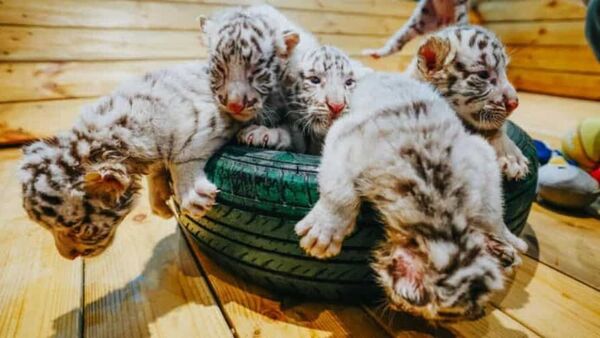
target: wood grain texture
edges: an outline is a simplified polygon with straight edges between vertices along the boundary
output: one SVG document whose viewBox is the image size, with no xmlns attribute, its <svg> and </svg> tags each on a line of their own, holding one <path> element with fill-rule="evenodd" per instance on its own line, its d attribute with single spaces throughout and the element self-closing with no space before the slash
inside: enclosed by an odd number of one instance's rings
<svg viewBox="0 0 600 338">
<path fill-rule="evenodd" d="M 87 60 L 91 61 L 102 60 L 161 59 L 179 59 L 202 58 L 206 57 L 206 49 L 201 45 L 200 33 L 188 31 L 111 30 L 91 29 L 5 26 L 0 26 L 0 61 L 68 61 Z M 341 35 L 329 34 L 318 34 L 317 37 L 322 43 L 335 45 L 352 55 L 360 55 L 362 49 L 384 45 L 386 38 L 381 37 Z M 402 50 L 401 55 L 412 55 L 415 47 L 409 47 Z"/>
<path fill-rule="evenodd" d="M 293 299 L 283 299 L 272 294 L 266 290 L 254 285 L 221 269 L 203 254 L 193 243 L 194 239 L 186 234 L 187 239 L 193 252 L 206 274 L 221 303 L 226 314 L 234 326 L 238 336 L 243 337 L 359 337 L 385 337 L 386 333 L 359 307 L 330 304 L 308 303 L 299 302 Z"/>
<path fill-rule="evenodd" d="M 157 61 L 126 61 L 104 62 L 37 62 L 0 63 L 0 102 L 75 98 L 99 96 L 108 94 L 124 81 L 134 78 L 148 72 L 186 62 L 185 60 L 161 60 Z"/>
<path fill-rule="evenodd" d="M 533 45 L 564 46 L 587 46 L 587 42 L 584 35 L 584 23 L 582 19 L 579 21 L 541 21 L 506 23 L 485 23 L 486 27 L 496 33 L 505 44 L 510 45 Z"/>
<path fill-rule="evenodd" d="M 595 100 L 600 100 L 600 75 L 596 74 L 583 74 L 577 73 L 548 71 L 524 68 L 510 67 L 508 73 L 509 79 L 515 87 L 520 90 L 554 95 Z"/>
<path fill-rule="evenodd" d="M 0 146 L 14 146 L 26 143 L 35 139 L 35 135 L 25 129 L 21 128 L 15 128 L 6 122 L 0 121 Z"/>
<path fill-rule="evenodd" d="M 196 4 L 189 3 L 117 1 L 37 0 L 28 1 L 12 0 L 4 0 L 0 5 L 0 24 L 12 24 L 38 26 L 105 28 L 190 30 L 199 31 L 199 26 L 196 19 L 199 15 L 207 15 L 225 7 L 216 5 Z M 338 13 L 322 11 L 314 11 L 292 10 L 282 9 L 283 13 L 293 20 L 307 29 L 316 33 L 368 35 L 388 36 L 399 28 L 405 20 L 401 18 Z"/>
<path fill-rule="evenodd" d="M 530 250 L 528 255 L 600 291 L 600 254 L 596 248 L 600 247 L 600 221 L 584 214 L 575 216 L 563 214 L 546 207 L 534 204 L 526 227 L 522 236 L 529 244 Z"/>
<path fill-rule="evenodd" d="M 98 258 L 85 260 L 85 302 L 84 313 L 86 337 L 212 337 L 219 338 L 232 336 L 231 331 L 204 278 L 198 269 L 173 219 L 165 220 L 151 214 L 145 188 L 138 205 L 120 226 L 112 247 Z"/>
<path fill-rule="evenodd" d="M 596 290 L 577 281 L 560 272 L 534 260 L 528 257 L 523 256 L 523 265 L 518 268 L 514 279 L 506 292 L 492 300 L 493 304 L 513 318 L 518 318 L 519 322 L 541 336 L 552 337 L 596 337 L 600 331 L 600 293 Z"/>
<path fill-rule="evenodd" d="M 81 323 L 82 313 L 80 306 L 82 298 L 82 260 L 69 261 L 60 257 L 56 251 L 52 237 L 45 229 L 29 220 L 21 206 L 20 187 L 15 176 L 21 153 L 19 149 L 0 150 L 0 193 L 4 197 L 0 209 L 0 337 L 78 337 L 82 329 Z"/>
<path fill-rule="evenodd" d="M 476 4 L 476 10 L 485 22 L 506 21 L 527 21 L 550 20 L 581 19 L 585 18 L 586 8 L 583 1 L 575 0 L 534 0 L 512 1 L 481 1 Z"/>
<path fill-rule="evenodd" d="M 0 103 L 0 124 L 4 123 L 9 129 L 21 129 L 38 138 L 48 137 L 54 135 L 60 131 L 64 131 L 71 128 L 84 105 L 93 103 L 97 98 L 87 98 L 85 99 L 59 100 L 15 103 Z"/>
<path fill-rule="evenodd" d="M 600 116 L 600 102 L 585 100 L 564 98 L 553 96 L 520 92 L 519 97 L 520 104 L 516 111 L 509 118 L 522 127 L 535 138 L 541 139 L 549 143 L 553 148 L 560 148 L 560 143 L 563 136 L 577 125 L 578 122 L 588 117 Z"/>
<path fill-rule="evenodd" d="M 572 46 L 517 46 L 509 45 L 506 50 L 510 56 L 510 65 L 515 67 L 522 68 L 542 70 L 562 71 L 574 73 L 591 74 L 600 74 L 600 62 L 597 61 L 590 47 L 586 46 L 582 47 Z"/>
<path fill-rule="evenodd" d="M 169 2 L 188 3 L 214 4 L 235 6 L 240 5 L 247 6 L 245 5 L 268 4 L 285 9 L 298 9 L 308 11 L 350 13 L 369 15 L 386 16 L 393 16 L 403 18 L 408 18 L 412 13 L 415 7 L 414 1 L 408 0 L 312 0 L 169 0 Z M 148 0 L 152 2 L 157 0 Z"/>
<path fill-rule="evenodd" d="M 0 61 L 31 61 L 105 60 L 150 59 L 201 58 L 206 56 L 205 49 L 201 47 L 200 34 L 195 32 L 163 31 L 107 30 L 89 29 L 0 26 Z"/>
</svg>

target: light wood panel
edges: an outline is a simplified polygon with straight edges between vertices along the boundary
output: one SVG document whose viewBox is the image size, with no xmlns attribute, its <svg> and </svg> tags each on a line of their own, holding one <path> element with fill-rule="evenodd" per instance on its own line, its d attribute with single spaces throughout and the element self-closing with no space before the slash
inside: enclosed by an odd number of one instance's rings
<svg viewBox="0 0 600 338">
<path fill-rule="evenodd" d="M 600 62 L 597 61 L 590 47 L 586 46 L 581 47 L 573 46 L 518 46 L 512 45 L 507 47 L 507 51 L 510 56 L 510 65 L 514 67 L 543 70 L 565 71 L 569 72 L 600 75 Z"/>
<path fill-rule="evenodd" d="M 297 9 L 320 12 L 327 11 L 343 13 L 354 13 L 367 15 L 388 16 L 394 16 L 404 18 L 408 18 L 414 9 L 415 5 L 414 1 L 408 0 L 312 0 L 169 0 L 169 2 L 214 4 L 225 5 L 243 5 L 268 4 L 281 8 L 288 9 Z"/>
<path fill-rule="evenodd" d="M 330 304 L 306 303 L 296 303 L 296 305 L 284 306 L 282 298 L 278 298 L 269 292 L 221 269 L 201 252 L 193 243 L 194 239 L 186 233 L 190 247 L 206 274 L 212 286 L 219 298 L 225 312 L 234 326 L 238 337 L 345 337 L 386 337 L 385 331 L 380 327 L 359 307 Z"/>
<path fill-rule="evenodd" d="M 600 102 L 576 99 L 570 99 L 553 96 L 519 92 L 520 104 L 516 111 L 511 115 L 510 119 L 521 126 L 534 137 L 541 139 L 549 143 L 553 148 L 560 148 L 560 141 L 563 136 L 577 125 L 577 123 L 587 117 L 600 116 Z"/>
<path fill-rule="evenodd" d="M 109 93 L 124 81 L 148 72 L 186 62 L 186 60 L 161 60 L 157 61 L 125 61 L 103 62 L 55 62 L 37 63 L 33 62 L 5 63 L 0 63 L 0 102 L 91 97 L 105 95 Z"/>
<path fill-rule="evenodd" d="M 0 61 L 48 61 L 103 60 L 158 59 L 185 59 L 206 57 L 206 50 L 202 46 L 199 33 L 188 31 L 111 30 L 91 29 L 26 27 L 9 26 L 0 26 Z M 387 39 L 378 37 L 325 34 L 320 34 L 316 37 L 324 44 L 332 44 L 344 50 L 352 55 L 359 55 L 363 49 L 383 45 Z M 399 55 L 412 55 L 417 46 L 413 43 L 403 50 Z"/>
<path fill-rule="evenodd" d="M 522 1 L 482 1 L 477 3 L 476 10 L 485 22 L 506 21 L 526 21 L 549 20 L 582 19 L 585 17 L 586 8 L 582 1 L 578 0 L 524 0 Z"/>
<path fill-rule="evenodd" d="M 499 23 L 485 23 L 485 26 L 497 34 L 506 45 L 549 45 L 588 46 L 584 34 L 582 21 L 538 21 L 540 22 L 533 21 L 531 22 Z"/>
<path fill-rule="evenodd" d="M 557 72 L 532 69 L 511 67 L 508 73 L 510 80 L 517 89 L 521 90 L 554 95 L 600 100 L 600 76 L 595 74 L 585 74 L 566 72 Z"/>
<path fill-rule="evenodd" d="M 148 204 L 148 199 L 145 188 L 144 193 L 140 198 L 140 203 L 121 224 L 112 247 L 99 257 L 85 260 L 85 302 L 84 313 L 85 337 L 213 337 L 217 338 L 232 337 L 232 333 L 204 278 L 195 264 L 178 230 L 174 219 L 164 220 L 151 214 Z"/>
<path fill-rule="evenodd" d="M 78 337 L 82 329 L 81 323 L 82 313 L 80 306 L 82 299 L 82 260 L 69 261 L 60 257 L 56 251 L 52 237 L 45 229 L 29 220 L 21 206 L 20 187 L 15 176 L 20 156 L 20 149 L 0 150 L 0 193 L 3 197 L 0 209 L 0 337 Z"/>
<path fill-rule="evenodd" d="M 87 98 L 85 99 L 57 100 L 32 102 L 14 103 L 6 103 L 0 104 L 0 123 L 4 123 L 8 129 L 17 130 L 25 130 L 35 138 L 48 137 L 54 135 L 60 131 L 64 131 L 70 129 L 73 125 L 83 106 L 94 102 L 97 98 Z"/>
<path fill-rule="evenodd" d="M 0 5 L 0 23 L 37 26 L 105 28 L 199 30 L 196 19 L 197 15 L 208 15 L 224 6 L 186 3 L 116 1 L 38 0 L 31 1 L 9 0 L 4 0 Z M 307 29 L 316 33 L 372 35 L 388 36 L 400 27 L 406 21 L 400 18 L 337 13 L 333 12 L 315 11 L 283 10 L 283 13 Z"/>
<path fill-rule="evenodd" d="M 370 57 L 362 56 L 358 56 L 352 58 L 361 62 L 366 66 L 378 71 L 402 72 L 408 67 L 413 59 L 413 55 L 398 55 L 394 56 L 380 59 L 375 59 Z"/>
<path fill-rule="evenodd" d="M 132 30 L 113 30 L 61 28 L 20 27 L 14 26 L 0 26 L 0 61 L 54 61 L 151 59 L 200 58 L 206 55 L 205 50 L 201 47 L 200 34 L 195 32 Z"/>
<path fill-rule="evenodd" d="M 600 331 L 600 293 L 592 288 L 581 283 L 545 265 L 525 256 L 523 260 L 523 265 L 518 268 L 510 288 L 505 294 L 495 298 L 492 303 L 513 318 L 518 318 L 519 322 L 526 326 L 538 334 L 549 337 L 596 337 Z"/>
</svg>

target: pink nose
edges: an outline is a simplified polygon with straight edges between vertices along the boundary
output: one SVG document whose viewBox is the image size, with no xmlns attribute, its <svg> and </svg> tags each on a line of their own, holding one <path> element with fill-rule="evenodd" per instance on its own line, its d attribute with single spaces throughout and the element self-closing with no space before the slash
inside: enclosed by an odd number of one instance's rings
<svg viewBox="0 0 600 338">
<path fill-rule="evenodd" d="M 518 106 L 519 105 L 518 98 L 514 97 L 516 98 L 505 98 L 504 102 L 506 110 L 510 113 L 514 111 Z"/>
<path fill-rule="evenodd" d="M 231 102 L 227 104 L 227 109 L 231 112 L 235 114 L 238 114 L 242 112 L 244 108 L 244 104 L 237 102 Z"/>
<path fill-rule="evenodd" d="M 343 111 L 345 107 L 345 103 L 333 103 L 327 102 L 327 105 L 334 118 L 337 118 L 342 111 Z"/>
</svg>

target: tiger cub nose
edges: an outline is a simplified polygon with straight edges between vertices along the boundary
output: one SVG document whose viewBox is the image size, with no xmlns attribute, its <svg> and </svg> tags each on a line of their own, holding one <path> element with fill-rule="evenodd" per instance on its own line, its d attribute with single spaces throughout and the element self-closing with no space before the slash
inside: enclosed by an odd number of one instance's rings
<svg viewBox="0 0 600 338">
<path fill-rule="evenodd" d="M 242 112 L 245 107 L 243 103 L 237 102 L 229 102 L 227 105 L 227 109 L 231 112 L 235 114 L 238 114 Z"/>
<path fill-rule="evenodd" d="M 511 98 L 505 97 L 504 99 L 504 103 L 506 111 L 510 113 L 514 111 L 518 106 L 519 105 L 518 98 L 514 97 L 515 98 Z"/>
<path fill-rule="evenodd" d="M 332 114 L 333 119 L 337 118 L 344 109 L 346 105 L 344 104 L 346 103 L 332 103 L 328 102 L 326 103 L 327 105 L 329 110 Z"/>
</svg>

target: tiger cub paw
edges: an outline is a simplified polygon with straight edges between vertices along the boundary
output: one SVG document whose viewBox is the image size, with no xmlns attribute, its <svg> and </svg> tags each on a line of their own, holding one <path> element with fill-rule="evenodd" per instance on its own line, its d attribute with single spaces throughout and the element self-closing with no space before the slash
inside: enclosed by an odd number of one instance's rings
<svg viewBox="0 0 600 338">
<path fill-rule="evenodd" d="M 195 183 L 194 188 L 187 193 L 183 198 L 181 204 L 182 212 L 193 218 L 202 218 L 215 204 L 218 191 L 217 187 L 205 178 L 202 178 Z"/>
<path fill-rule="evenodd" d="M 310 213 L 295 226 L 295 232 L 300 238 L 300 246 L 305 250 L 308 255 L 321 259 L 329 258 L 337 255 L 340 253 L 343 241 L 347 234 L 351 233 L 352 227 L 349 223 L 342 220 L 334 215 L 329 215 L 326 213 L 318 212 L 318 208 L 314 208 Z"/>
<path fill-rule="evenodd" d="M 498 262 L 505 273 L 510 274 L 514 273 L 514 268 L 522 264 L 521 258 L 519 257 L 518 250 L 510 243 L 500 238 L 493 235 L 488 235 L 486 243 L 487 245 L 487 252 L 489 253 L 498 260 Z"/>
<path fill-rule="evenodd" d="M 528 244 L 522 239 L 513 234 L 508 228 L 504 228 L 504 234 L 505 240 L 520 252 L 523 253 L 527 252 L 528 248 Z"/>
<path fill-rule="evenodd" d="M 501 170 L 506 176 L 509 180 L 518 180 L 522 179 L 528 175 L 529 171 L 529 160 L 521 153 L 517 154 L 505 154 L 497 158 L 500 166 Z"/>
<path fill-rule="evenodd" d="M 384 54 L 384 52 L 380 49 L 365 49 L 363 50 L 362 50 L 361 54 L 365 56 L 369 56 L 375 59 L 377 59 L 381 58 Z"/>
<path fill-rule="evenodd" d="M 255 125 L 251 125 L 238 132 L 237 137 L 238 143 L 250 146 L 267 148 L 280 150 L 289 149 L 291 146 L 291 135 L 286 130 L 279 128 L 269 128 L 265 126 Z"/>
</svg>

